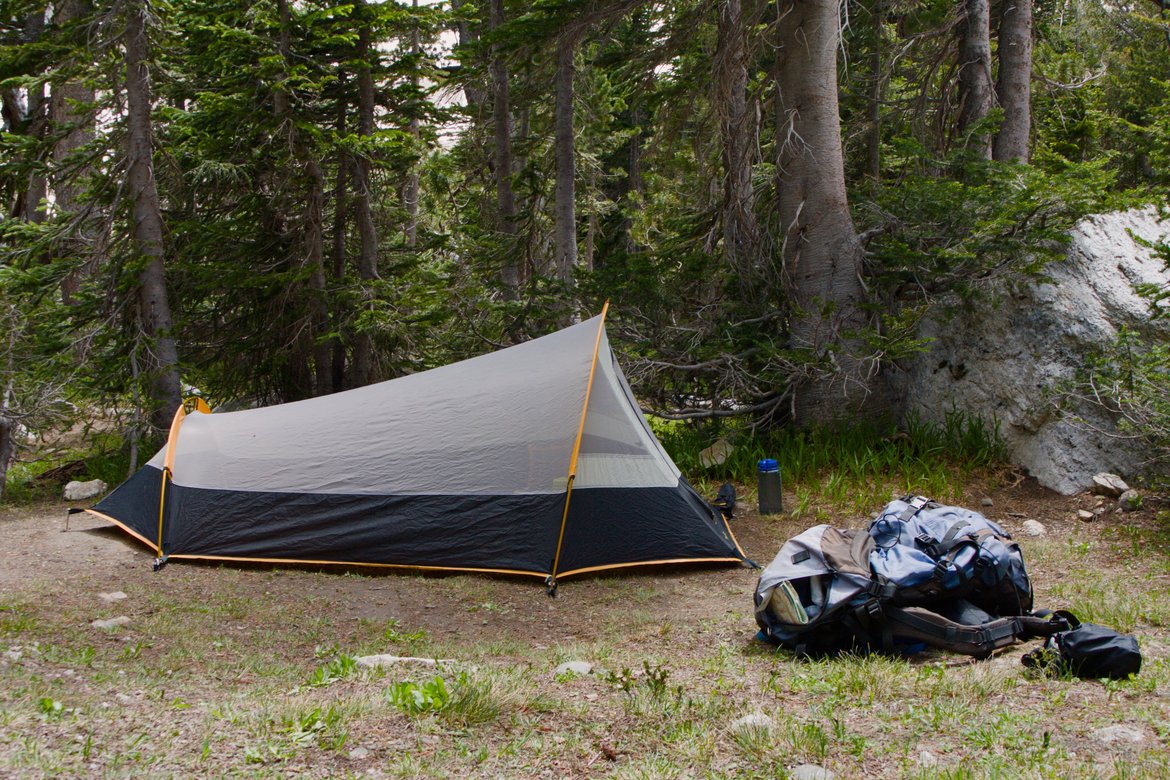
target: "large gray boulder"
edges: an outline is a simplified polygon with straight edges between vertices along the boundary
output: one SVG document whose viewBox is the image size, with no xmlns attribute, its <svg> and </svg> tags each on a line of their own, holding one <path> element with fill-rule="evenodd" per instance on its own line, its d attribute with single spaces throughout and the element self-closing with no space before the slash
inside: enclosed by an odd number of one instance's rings
<svg viewBox="0 0 1170 780">
<path fill-rule="evenodd" d="M 894 379 L 894 387 L 903 400 L 902 412 L 940 423 L 952 408 L 998 422 L 1013 462 L 1023 467 L 1043 485 L 1067 495 L 1091 487 L 1093 475 L 1105 471 L 1126 475 L 1136 474 L 1145 458 L 1126 441 L 1101 432 L 1116 431 L 1115 421 L 1088 405 L 1077 406 L 1071 416 L 1057 410 L 1054 390 L 1083 367 L 1087 356 L 1110 350 L 1122 325 L 1145 331 L 1158 327 L 1170 334 L 1170 322 L 1150 323 L 1148 302 L 1134 292 L 1134 283 L 1166 284 L 1170 278 L 1162 260 L 1133 237 L 1156 243 L 1170 239 L 1170 221 L 1162 221 L 1154 208 L 1086 217 L 1073 231 L 1066 259 L 1048 265 L 1044 282 L 1000 288 L 996 303 L 972 305 L 926 320 L 919 335 L 933 339 L 927 350 L 909 361 Z"/>
</svg>

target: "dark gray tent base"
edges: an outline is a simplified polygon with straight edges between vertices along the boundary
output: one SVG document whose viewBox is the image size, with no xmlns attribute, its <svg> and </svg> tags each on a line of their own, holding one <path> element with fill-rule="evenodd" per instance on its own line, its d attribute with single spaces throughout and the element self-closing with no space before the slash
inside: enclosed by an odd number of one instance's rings
<svg viewBox="0 0 1170 780">
<path fill-rule="evenodd" d="M 288 493 L 191 488 L 169 483 L 166 488 L 162 550 L 168 557 L 287 563 L 327 563 L 509 573 L 545 577 L 552 572 L 564 509 L 564 494 L 478 495 L 380 495 Z M 721 518 L 682 480 L 673 488 L 589 488 L 572 490 L 557 576 L 653 563 L 744 562 L 744 556 Z M 156 549 L 160 522 L 158 510 L 162 471 L 147 465 L 95 507 L 93 512 L 115 523 Z"/>
</svg>

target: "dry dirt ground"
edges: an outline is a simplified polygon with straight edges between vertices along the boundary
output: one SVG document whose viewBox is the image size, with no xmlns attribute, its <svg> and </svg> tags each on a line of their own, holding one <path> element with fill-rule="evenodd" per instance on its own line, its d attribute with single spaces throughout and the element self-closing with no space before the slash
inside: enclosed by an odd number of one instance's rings
<svg viewBox="0 0 1170 780">
<path fill-rule="evenodd" d="M 0 509 L 0 776 L 743 777 L 784 777 L 800 764 L 816 764 L 844 777 L 1170 777 L 1169 565 L 1165 510 L 1156 505 L 1084 524 L 1075 510 L 1093 505 L 1093 496 L 1060 497 L 1025 483 L 963 497 L 1021 539 L 1040 606 L 1065 609 L 1139 635 L 1146 659 L 1142 674 L 1127 682 L 1038 677 L 1020 666 L 1023 645 L 981 663 L 939 652 L 907 660 L 878 658 L 801 661 L 755 642 L 751 597 L 757 574 L 745 568 L 663 569 L 563 582 L 555 600 L 535 581 L 475 576 L 430 576 L 327 570 L 224 567 L 174 563 L 154 574 L 147 548 L 86 514 L 67 521 L 63 504 Z M 785 539 L 819 520 L 740 512 L 732 527 L 748 554 L 765 565 Z M 355 671 L 346 659 L 375 652 L 450 659 L 438 668 L 404 666 L 382 671 Z M 593 664 L 591 674 L 554 674 L 558 664 L 574 659 Z M 1019 532 L 1029 517 L 1047 525 L 1048 536 L 1033 539 Z M 93 628 L 90 621 L 123 615 L 131 622 L 112 631 Z M 865 521 L 821 510 L 819 519 L 854 528 Z M 108 604 L 98 595 L 115 591 L 128 597 Z M 736 722 L 752 714 L 768 716 L 752 726 Z"/>
</svg>

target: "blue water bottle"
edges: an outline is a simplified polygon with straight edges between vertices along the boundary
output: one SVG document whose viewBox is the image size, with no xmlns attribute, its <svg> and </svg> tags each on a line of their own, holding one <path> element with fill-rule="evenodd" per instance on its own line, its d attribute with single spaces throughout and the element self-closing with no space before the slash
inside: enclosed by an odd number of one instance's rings
<svg viewBox="0 0 1170 780">
<path fill-rule="evenodd" d="M 774 459 L 769 458 L 758 461 L 758 491 L 759 511 L 761 515 L 776 514 L 783 511 L 781 477 L 778 462 Z"/>
</svg>

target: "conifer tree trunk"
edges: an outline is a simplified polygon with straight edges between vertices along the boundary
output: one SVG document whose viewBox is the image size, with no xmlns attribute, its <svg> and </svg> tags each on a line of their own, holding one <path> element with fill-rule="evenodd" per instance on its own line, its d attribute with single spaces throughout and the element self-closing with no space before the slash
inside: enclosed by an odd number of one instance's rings
<svg viewBox="0 0 1170 780">
<path fill-rule="evenodd" d="M 15 457 L 16 450 L 15 441 L 15 433 L 16 423 L 11 411 L 14 365 L 13 351 L 16 339 L 15 328 L 8 332 L 8 341 L 5 352 L 5 373 L 9 378 L 0 389 L 0 499 L 3 495 L 8 471 Z"/>
<path fill-rule="evenodd" d="M 745 30 L 741 0 L 721 0 L 718 9 L 718 39 L 716 57 L 718 100 L 724 173 L 722 217 L 723 237 L 723 253 L 730 266 L 743 272 L 749 271 L 756 258 L 757 226 L 754 210 L 754 196 L 752 180 L 752 151 L 755 147 L 754 113 L 749 112 L 747 101 L 747 73 L 745 49 Z"/>
<path fill-rule="evenodd" d="M 355 214 L 360 240 L 357 268 L 359 277 L 364 283 L 378 279 L 378 238 L 373 218 L 371 202 L 370 160 L 366 152 L 356 156 L 354 168 L 354 194 Z M 357 78 L 358 85 L 359 135 L 364 138 L 372 138 L 375 128 L 375 99 L 371 60 L 375 56 L 371 42 L 371 26 L 368 16 L 368 6 L 362 1 L 358 6 L 362 11 L 359 32 L 358 54 L 359 64 Z M 370 384 L 373 368 L 373 343 L 369 333 L 358 333 L 355 338 L 350 376 L 350 386 L 358 387 Z"/>
<path fill-rule="evenodd" d="M 992 93 L 990 36 L 990 0 L 963 0 L 963 18 L 959 28 L 958 68 L 959 96 L 958 133 L 965 138 L 973 126 L 987 117 L 994 103 L 994 97 Z M 967 142 L 968 148 L 981 157 L 991 160 L 991 138 L 984 133 L 970 138 Z"/>
<path fill-rule="evenodd" d="M 840 35 L 837 0 L 795 0 L 783 3 L 776 24 L 778 101 L 777 128 L 782 260 L 793 303 L 790 337 L 793 348 L 806 351 L 817 367 L 797 388 L 793 409 L 796 423 L 803 426 L 831 422 L 870 402 L 875 382 L 875 364 L 864 356 L 855 332 L 867 326 L 861 277 L 863 252 L 847 204 L 838 105 L 836 60 Z"/>
<path fill-rule="evenodd" d="M 150 85 L 148 68 L 149 48 L 146 33 L 144 0 L 130 0 L 126 6 L 126 26 L 124 37 L 126 69 L 127 123 L 127 189 L 132 203 L 134 248 L 143 263 L 138 280 L 137 309 L 140 325 L 150 342 L 149 367 L 150 421 L 157 431 L 166 431 L 181 401 L 178 355 L 172 331 L 173 326 L 164 267 L 163 223 L 154 172 Z"/>
<path fill-rule="evenodd" d="M 326 337 L 329 331 L 324 253 L 323 205 L 324 201 L 324 175 L 320 164 L 307 147 L 292 114 L 288 96 L 283 89 L 277 88 L 273 95 L 275 113 L 284 125 L 294 157 L 303 170 L 307 180 L 302 232 L 306 266 L 309 270 L 309 297 L 311 353 L 313 362 L 313 391 L 315 395 L 328 394 L 332 389 L 332 351 Z M 287 69 L 292 59 L 290 32 L 292 22 L 288 0 L 277 0 L 280 22 L 279 45 L 281 56 Z"/>
<path fill-rule="evenodd" d="M 76 79 L 53 87 L 50 105 L 50 117 L 55 128 L 70 128 L 54 146 L 55 173 L 51 183 L 57 211 L 62 214 L 74 214 L 80 207 L 78 200 L 82 188 L 80 183 L 85 177 L 85 171 L 67 167 L 70 156 L 94 139 L 93 117 L 84 115 L 76 106 L 93 103 L 95 96 L 93 88 Z M 97 256 L 90 251 L 88 235 L 84 232 L 75 238 L 78 253 L 88 253 L 89 257 L 82 267 L 66 276 L 62 281 L 62 296 L 65 303 L 73 303 L 82 281 L 97 271 Z M 55 26 L 60 27 L 87 17 L 93 12 L 90 0 L 64 0 L 56 6 L 53 19 Z"/>
<path fill-rule="evenodd" d="M 37 223 L 43 222 L 45 215 L 43 203 L 47 194 L 47 182 L 43 173 L 38 170 L 29 175 L 28 185 L 23 197 L 23 208 L 20 216 L 27 221 Z M 39 137 L 45 132 L 46 110 L 45 88 L 42 83 L 28 86 L 26 93 L 27 104 L 25 121 L 26 125 L 25 135 Z M 24 29 L 24 40 L 31 43 L 36 43 L 44 31 L 45 14 L 43 9 L 37 9 L 26 18 Z"/>
<path fill-rule="evenodd" d="M 1031 127 L 1032 12 L 1032 0 L 1004 0 L 998 40 L 999 70 L 997 84 L 998 100 L 1004 111 L 1003 122 L 995 138 L 993 149 L 994 159 L 1002 161 L 1016 160 L 1027 163 L 1029 156 L 1029 139 Z"/>
<path fill-rule="evenodd" d="M 468 109 L 468 113 L 473 122 L 479 121 L 482 111 L 482 107 L 487 98 L 483 89 L 477 83 L 465 82 L 463 86 L 464 95 Z M 456 32 L 459 48 L 466 48 L 477 42 L 479 38 L 478 31 L 474 28 L 464 19 L 460 19 L 456 26 Z M 468 4 L 468 0 L 452 0 L 452 10 L 458 12 Z"/>
<path fill-rule="evenodd" d="M 512 185 L 513 161 L 509 73 L 498 43 L 492 46 L 491 74 L 493 89 L 494 142 L 494 169 L 498 222 L 497 231 L 510 238 L 509 248 L 500 274 L 506 295 L 510 298 L 517 297 L 520 280 L 520 267 L 518 249 L 512 239 L 516 233 L 516 207 L 514 191 Z M 489 29 L 494 30 L 504 24 L 504 0 L 490 0 Z"/>
<path fill-rule="evenodd" d="M 880 179 L 881 173 L 881 108 L 884 90 L 883 65 L 883 39 L 882 26 L 885 16 L 885 0 L 875 0 L 873 14 L 873 42 L 869 60 L 870 79 L 867 112 L 866 151 L 866 174 L 874 180 Z"/>
<path fill-rule="evenodd" d="M 351 159 L 344 149 L 337 150 L 336 173 L 333 190 L 333 222 L 331 232 L 331 278 L 335 284 L 341 284 L 344 279 L 346 264 L 346 243 L 347 215 L 349 211 L 348 193 Z M 338 392 L 346 388 L 345 368 L 346 346 L 343 340 L 335 335 L 332 342 L 332 391 Z M 347 122 L 346 73 L 342 70 L 338 76 L 339 96 L 337 102 L 335 127 L 338 137 L 345 137 Z"/>
<path fill-rule="evenodd" d="M 404 228 L 405 245 L 409 248 L 414 248 L 417 244 L 418 212 L 420 188 L 419 162 L 415 162 L 408 173 L 403 188 L 403 200 L 407 216 L 407 222 Z M 418 68 L 421 47 L 418 29 L 414 27 L 411 32 L 411 51 L 416 60 L 415 69 L 409 78 L 417 94 L 419 85 Z M 420 124 L 417 105 L 412 111 L 407 129 L 417 146 L 420 138 Z M 412 7 L 417 10 L 419 0 L 412 0 Z"/>
<path fill-rule="evenodd" d="M 563 32 L 559 40 L 556 55 L 555 98 L 555 234 L 555 266 L 557 278 L 568 285 L 573 283 L 573 271 L 578 261 L 575 202 L 575 149 L 573 115 L 574 105 L 574 56 L 576 45 L 575 37 Z"/>
</svg>

